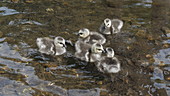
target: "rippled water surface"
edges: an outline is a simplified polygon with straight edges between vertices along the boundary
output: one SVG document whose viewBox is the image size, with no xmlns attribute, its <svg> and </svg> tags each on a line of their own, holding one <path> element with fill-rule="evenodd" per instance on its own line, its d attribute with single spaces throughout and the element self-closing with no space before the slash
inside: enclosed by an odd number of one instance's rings
<svg viewBox="0 0 170 96">
<path fill-rule="evenodd" d="M 84 1 L 76 0 L 0 0 L 0 96 L 170 96 L 170 28 L 170 0 L 165 0 L 163 3 L 162 0 L 82 0 Z M 93 65 L 74 58 L 74 47 L 68 44 L 67 47 L 67 53 L 61 56 L 49 56 L 41 54 L 38 52 L 35 40 L 39 37 L 48 37 L 53 38 L 56 36 L 62 36 L 66 39 L 71 41 L 74 43 L 78 38 L 75 34 L 78 30 L 85 27 L 93 31 L 98 31 L 98 28 L 105 18 L 117 18 L 124 21 L 124 25 L 121 33 L 113 37 L 112 41 L 104 46 L 111 46 L 115 50 L 116 56 L 121 60 L 121 72 L 113 75 L 100 73 Z M 111 37 L 107 36 L 108 40 Z"/>
</svg>

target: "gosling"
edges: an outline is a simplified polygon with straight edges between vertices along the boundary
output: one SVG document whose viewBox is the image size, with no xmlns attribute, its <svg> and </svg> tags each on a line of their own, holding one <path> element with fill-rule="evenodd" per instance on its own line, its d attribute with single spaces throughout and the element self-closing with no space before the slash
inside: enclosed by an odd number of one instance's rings
<svg viewBox="0 0 170 96">
<path fill-rule="evenodd" d="M 83 39 L 82 40 L 86 43 L 91 44 L 91 45 L 95 43 L 104 44 L 106 42 L 106 38 L 101 34 L 97 32 L 92 32 L 88 30 L 90 29 L 84 28 L 82 29 L 80 29 L 78 33 L 79 37 Z"/>
<path fill-rule="evenodd" d="M 63 37 L 57 36 L 54 40 L 47 37 L 39 38 L 36 39 L 36 43 L 39 49 L 39 52 L 42 53 L 49 55 L 61 55 L 65 53 L 66 51 L 65 39 Z"/>
<path fill-rule="evenodd" d="M 112 20 L 108 18 L 107 17 L 101 25 L 99 29 L 99 31 L 103 34 L 109 35 L 110 34 L 115 34 L 120 32 L 122 27 L 123 27 L 123 21 L 118 19 L 112 19 Z"/>
<path fill-rule="evenodd" d="M 120 61 L 115 57 L 114 56 L 115 54 L 113 49 L 109 47 L 107 47 L 106 50 L 107 56 L 103 56 L 101 60 L 97 62 L 96 67 L 97 65 L 97 69 L 101 72 L 106 73 L 117 73 L 121 70 L 120 67 Z"/>
</svg>

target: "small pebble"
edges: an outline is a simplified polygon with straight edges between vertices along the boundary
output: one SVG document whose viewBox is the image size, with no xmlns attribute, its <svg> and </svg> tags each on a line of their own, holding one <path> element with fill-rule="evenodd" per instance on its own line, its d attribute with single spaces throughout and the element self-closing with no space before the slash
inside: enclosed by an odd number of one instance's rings
<svg viewBox="0 0 170 96">
<path fill-rule="evenodd" d="M 33 3 L 35 1 L 33 0 L 25 0 L 26 3 Z"/>
<path fill-rule="evenodd" d="M 104 82 L 101 81 L 97 82 L 97 84 L 102 85 L 103 83 Z"/>
<path fill-rule="evenodd" d="M 165 48 L 169 48 L 169 44 L 164 44 L 163 47 Z"/>
<path fill-rule="evenodd" d="M 163 66 L 167 65 L 162 61 L 161 60 L 159 66 L 163 67 Z"/>
<path fill-rule="evenodd" d="M 47 8 L 46 11 L 48 12 L 52 12 L 55 11 L 51 8 Z"/>
<path fill-rule="evenodd" d="M 170 77 L 167 77 L 166 80 L 170 80 Z"/>
<path fill-rule="evenodd" d="M 76 77 L 79 77 L 79 74 L 76 74 Z"/>
<path fill-rule="evenodd" d="M 152 55 L 148 54 L 145 56 L 148 58 L 152 58 Z"/>
<path fill-rule="evenodd" d="M 127 49 L 130 50 L 132 48 L 129 46 L 127 46 Z"/>
</svg>

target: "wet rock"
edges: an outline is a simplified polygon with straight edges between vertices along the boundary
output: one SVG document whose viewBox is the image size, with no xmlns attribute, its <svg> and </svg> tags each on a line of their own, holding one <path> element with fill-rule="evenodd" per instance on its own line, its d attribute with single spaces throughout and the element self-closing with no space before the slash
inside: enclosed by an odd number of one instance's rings
<svg viewBox="0 0 170 96">
<path fill-rule="evenodd" d="M 152 66 L 149 66 L 148 69 L 149 67 L 149 72 L 152 72 L 150 73 L 154 72 L 154 68 L 156 67 Z"/>
<path fill-rule="evenodd" d="M 7 38 L 0 38 L 0 42 L 2 42 Z"/>
<path fill-rule="evenodd" d="M 103 83 L 104 82 L 101 81 L 97 82 L 97 84 L 102 85 Z"/>
<path fill-rule="evenodd" d="M 18 14 L 21 13 L 13 9 L 9 9 L 8 7 L 0 7 L 1 14 L 0 15 L 2 16 L 6 16 L 16 14 Z"/>
<path fill-rule="evenodd" d="M 157 67 L 154 69 L 153 78 L 156 79 L 164 80 L 164 78 L 163 71 Z"/>
<path fill-rule="evenodd" d="M 133 48 L 131 46 L 127 46 L 127 49 L 130 50 Z"/>
<path fill-rule="evenodd" d="M 170 81 L 170 76 L 165 79 L 168 81 Z"/>
<path fill-rule="evenodd" d="M 154 57 L 150 54 L 148 54 L 147 53 L 146 58 L 152 58 Z"/>
<path fill-rule="evenodd" d="M 129 87 L 127 94 L 127 96 L 137 96 L 138 95 L 137 92 L 136 92 L 130 88 Z"/>
<path fill-rule="evenodd" d="M 140 60 L 139 62 L 141 63 L 141 66 L 145 67 L 149 66 L 149 62 L 144 60 Z"/>
<path fill-rule="evenodd" d="M 54 9 L 50 8 L 47 8 L 46 11 L 49 12 L 54 12 Z"/>
<path fill-rule="evenodd" d="M 170 81 L 170 72 L 168 70 L 164 70 L 164 74 L 165 78 L 166 81 Z"/>
<path fill-rule="evenodd" d="M 169 44 L 163 44 L 163 48 L 169 48 L 170 47 Z"/>
<path fill-rule="evenodd" d="M 100 96 L 100 89 L 96 88 L 96 89 L 85 90 L 77 89 L 72 89 L 68 90 L 68 96 Z"/>
<path fill-rule="evenodd" d="M 169 96 L 170 90 L 164 90 L 164 88 L 157 90 L 157 92 L 160 93 L 156 95 L 163 96 Z"/>
<path fill-rule="evenodd" d="M 154 36 L 149 35 L 148 34 L 147 39 L 151 41 L 155 39 L 158 39 L 153 37 Z M 156 40 L 155 43 L 157 43 Z"/>
<path fill-rule="evenodd" d="M 11 26 L 22 25 L 33 25 L 31 24 L 38 25 L 45 25 L 39 22 L 25 19 L 17 19 L 13 21 L 11 21 L 7 24 Z M 24 28 L 27 29 L 29 28 Z"/>
<path fill-rule="evenodd" d="M 157 88 L 162 88 L 162 89 L 166 87 L 165 83 L 164 85 L 163 82 L 160 80 L 156 80 L 156 82 L 154 82 L 154 86 Z M 166 95 L 161 95 L 164 96 L 168 96 Z"/>
<path fill-rule="evenodd" d="M 35 1 L 33 0 L 24 0 L 25 3 L 33 3 Z"/>
<path fill-rule="evenodd" d="M 147 35 L 146 31 L 144 30 L 138 30 L 138 32 L 134 35 L 141 37 L 146 37 Z"/>
<path fill-rule="evenodd" d="M 64 7 L 65 6 L 69 6 L 69 3 L 67 2 L 63 2 Z"/>
<path fill-rule="evenodd" d="M 33 96 L 30 94 L 34 92 L 34 90 L 32 90 L 32 88 L 23 84 L 23 83 L 13 80 L 8 79 L 3 77 L 0 77 L 0 83 L 1 81 L 0 86 L 0 96 Z"/>
<path fill-rule="evenodd" d="M 160 62 L 159 66 L 162 67 L 166 65 L 163 61 L 160 61 Z"/>
<path fill-rule="evenodd" d="M 155 62 L 155 59 L 154 58 L 150 58 L 149 61 L 149 63 L 151 63 Z"/>
</svg>

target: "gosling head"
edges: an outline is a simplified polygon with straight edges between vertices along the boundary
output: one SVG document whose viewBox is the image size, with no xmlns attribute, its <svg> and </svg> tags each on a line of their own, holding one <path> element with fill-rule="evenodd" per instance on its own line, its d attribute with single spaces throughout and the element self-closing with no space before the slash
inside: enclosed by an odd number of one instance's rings
<svg viewBox="0 0 170 96">
<path fill-rule="evenodd" d="M 104 49 L 102 45 L 97 43 L 94 43 L 91 48 L 92 53 L 100 54 L 105 51 L 104 50 Z"/>
<path fill-rule="evenodd" d="M 44 48 L 47 47 L 43 44 L 42 39 L 43 38 L 38 38 L 37 37 L 36 42 L 39 48 L 40 46 L 40 48 Z"/>
<path fill-rule="evenodd" d="M 115 53 L 113 49 L 111 47 L 107 47 L 106 49 L 107 55 L 107 57 L 114 57 Z"/>
<path fill-rule="evenodd" d="M 108 18 L 107 17 L 104 21 L 105 28 L 106 27 L 111 27 L 111 20 Z"/>
<path fill-rule="evenodd" d="M 85 38 L 90 35 L 90 33 L 89 29 L 85 28 L 81 29 L 80 29 L 78 33 L 79 36 L 83 38 Z"/>
<path fill-rule="evenodd" d="M 55 36 L 54 42 L 55 46 L 60 47 L 66 47 L 65 43 L 65 39 L 63 37 L 57 36 L 56 38 Z"/>
<path fill-rule="evenodd" d="M 121 32 L 119 31 L 121 30 L 115 27 L 113 26 L 115 25 L 110 26 L 112 27 L 112 32 L 113 34 Z"/>
</svg>

